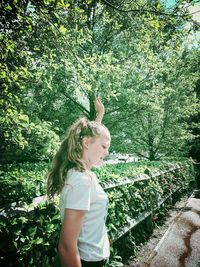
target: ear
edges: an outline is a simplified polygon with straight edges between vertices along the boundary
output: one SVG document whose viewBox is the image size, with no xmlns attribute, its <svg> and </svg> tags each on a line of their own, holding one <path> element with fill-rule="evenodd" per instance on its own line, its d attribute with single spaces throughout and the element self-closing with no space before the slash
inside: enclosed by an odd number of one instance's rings
<svg viewBox="0 0 200 267">
<path fill-rule="evenodd" d="M 84 137 L 82 141 L 83 147 L 83 148 L 88 149 L 89 141 L 90 143 L 89 137 Z"/>
</svg>

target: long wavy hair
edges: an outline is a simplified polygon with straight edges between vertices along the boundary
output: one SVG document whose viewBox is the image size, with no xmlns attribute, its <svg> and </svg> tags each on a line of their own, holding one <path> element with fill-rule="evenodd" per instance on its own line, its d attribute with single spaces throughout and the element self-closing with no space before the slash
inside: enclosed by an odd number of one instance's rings
<svg viewBox="0 0 200 267">
<path fill-rule="evenodd" d="M 107 128 L 103 125 L 99 123 L 94 121 L 90 121 L 85 118 L 78 119 L 69 129 L 66 136 L 62 142 L 60 147 L 54 157 L 52 161 L 51 167 L 47 175 L 47 194 L 50 199 L 54 197 L 55 195 L 60 193 L 66 181 L 67 173 L 69 169 L 74 168 L 79 171 L 84 172 L 85 170 L 83 162 L 81 161 L 83 154 L 83 148 L 82 139 L 85 137 L 97 137 L 101 135 L 103 129 L 105 129 L 109 132 Z"/>
</svg>

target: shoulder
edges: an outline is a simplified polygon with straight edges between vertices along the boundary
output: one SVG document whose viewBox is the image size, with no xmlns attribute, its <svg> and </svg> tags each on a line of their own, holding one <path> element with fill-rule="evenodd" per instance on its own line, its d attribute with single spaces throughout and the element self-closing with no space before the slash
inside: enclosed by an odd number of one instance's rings
<svg viewBox="0 0 200 267">
<path fill-rule="evenodd" d="M 67 175 L 67 179 L 66 183 L 69 184 L 74 184 L 72 185 L 81 184 L 79 183 L 84 184 L 89 184 L 90 182 L 90 177 L 86 174 L 88 173 L 77 171 L 79 170 L 72 169 L 70 170 L 69 170 Z"/>
<path fill-rule="evenodd" d="M 90 180 L 95 181 L 97 180 L 97 177 L 95 173 L 91 171 L 86 171 L 85 170 L 84 175 L 87 176 Z"/>
</svg>

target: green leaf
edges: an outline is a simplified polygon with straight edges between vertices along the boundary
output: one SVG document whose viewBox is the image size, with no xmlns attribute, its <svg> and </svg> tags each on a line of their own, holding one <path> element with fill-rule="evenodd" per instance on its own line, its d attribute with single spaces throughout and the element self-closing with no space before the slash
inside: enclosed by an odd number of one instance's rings
<svg viewBox="0 0 200 267">
<path fill-rule="evenodd" d="M 42 244 L 43 242 L 43 238 L 38 238 L 33 242 L 36 244 Z"/>
<path fill-rule="evenodd" d="M 9 5 L 7 5 L 4 9 L 7 11 L 11 11 L 12 9 L 13 8 Z"/>
<path fill-rule="evenodd" d="M 65 26 L 61 25 L 59 29 L 60 32 L 64 34 L 67 32 L 67 28 L 66 30 Z"/>
</svg>

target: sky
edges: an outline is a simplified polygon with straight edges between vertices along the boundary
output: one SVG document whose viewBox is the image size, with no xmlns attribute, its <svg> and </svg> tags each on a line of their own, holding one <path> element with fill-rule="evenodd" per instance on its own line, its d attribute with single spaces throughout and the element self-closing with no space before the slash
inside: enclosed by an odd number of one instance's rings
<svg viewBox="0 0 200 267">
<path fill-rule="evenodd" d="M 190 9 L 190 13 L 191 13 L 198 12 L 194 14 L 193 15 L 193 19 L 199 22 L 200 24 L 200 0 L 199 2 L 194 5 L 195 6 L 190 6 L 189 11 Z M 166 4 L 166 5 L 168 8 L 173 7 L 176 2 L 176 0 L 165 0 Z"/>
<path fill-rule="evenodd" d="M 193 6 L 190 7 L 190 13 L 191 13 L 198 12 L 194 14 L 193 15 L 193 19 L 200 23 L 200 2 L 198 3 L 197 3 Z"/>
<path fill-rule="evenodd" d="M 173 6 L 174 5 L 176 1 L 174 0 L 166 0 L 166 6 L 169 7 Z"/>
<path fill-rule="evenodd" d="M 189 7 L 190 14 L 192 14 L 192 19 L 200 24 L 200 1 L 193 6 L 191 4 Z M 189 39 L 189 40 L 193 40 L 192 41 L 195 46 L 200 40 L 200 31 L 196 32 L 195 34 L 191 34 L 190 38 Z M 176 0 L 165 0 L 165 1 L 167 8 L 170 8 L 174 6 L 176 2 Z M 189 26 L 190 27 L 188 22 L 188 26 L 185 26 L 187 27 Z"/>
</svg>

